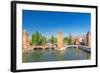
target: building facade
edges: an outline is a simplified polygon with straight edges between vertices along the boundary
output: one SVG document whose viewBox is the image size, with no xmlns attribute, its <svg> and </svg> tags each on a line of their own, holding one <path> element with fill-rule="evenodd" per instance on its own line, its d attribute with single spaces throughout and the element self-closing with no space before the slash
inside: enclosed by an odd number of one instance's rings
<svg viewBox="0 0 100 73">
<path fill-rule="evenodd" d="M 86 44 L 90 49 L 91 47 L 91 33 L 89 32 L 87 32 L 86 39 Z"/>
</svg>

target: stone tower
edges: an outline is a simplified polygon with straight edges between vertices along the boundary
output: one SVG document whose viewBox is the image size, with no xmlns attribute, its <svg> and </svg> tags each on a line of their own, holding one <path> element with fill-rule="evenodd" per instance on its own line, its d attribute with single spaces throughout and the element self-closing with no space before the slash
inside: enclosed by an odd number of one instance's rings
<svg viewBox="0 0 100 73">
<path fill-rule="evenodd" d="M 25 29 L 22 34 L 23 34 L 23 38 L 22 42 L 23 46 L 23 50 L 28 50 L 30 46 L 30 44 L 29 35 L 27 31 L 26 33 Z"/>
<path fill-rule="evenodd" d="M 61 32 L 58 33 L 57 42 L 57 46 L 59 49 L 63 47 L 63 33 Z"/>
</svg>

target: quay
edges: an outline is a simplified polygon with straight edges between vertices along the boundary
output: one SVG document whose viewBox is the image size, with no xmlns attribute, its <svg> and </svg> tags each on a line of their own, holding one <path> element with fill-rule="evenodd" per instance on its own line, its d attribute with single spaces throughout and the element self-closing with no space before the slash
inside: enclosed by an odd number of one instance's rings
<svg viewBox="0 0 100 73">
<path fill-rule="evenodd" d="M 90 53 L 91 52 L 91 48 L 87 46 L 79 45 L 78 47 L 85 51 Z"/>
</svg>

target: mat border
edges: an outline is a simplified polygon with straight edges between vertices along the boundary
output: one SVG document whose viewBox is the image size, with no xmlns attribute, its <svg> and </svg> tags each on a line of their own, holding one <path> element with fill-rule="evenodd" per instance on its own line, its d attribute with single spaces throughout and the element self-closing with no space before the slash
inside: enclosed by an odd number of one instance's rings
<svg viewBox="0 0 100 73">
<path fill-rule="evenodd" d="M 22 1 L 11 1 L 11 71 L 14 72 L 18 72 L 33 71 L 37 71 L 48 70 L 63 69 L 68 69 L 83 68 L 98 67 L 98 7 L 97 6 L 83 5 L 68 4 L 64 4 L 52 3 L 36 2 Z M 96 64 L 94 65 L 88 65 L 80 66 L 66 67 L 60 67 L 46 68 L 33 69 L 29 69 L 17 70 L 16 67 L 16 62 L 17 64 L 16 59 L 16 5 L 18 4 L 34 4 L 38 5 L 36 4 L 41 5 L 45 5 L 60 6 L 75 7 L 90 8 L 95 8 L 96 10 L 96 36 L 95 34 L 96 38 L 96 58 L 95 61 L 96 59 Z"/>
</svg>

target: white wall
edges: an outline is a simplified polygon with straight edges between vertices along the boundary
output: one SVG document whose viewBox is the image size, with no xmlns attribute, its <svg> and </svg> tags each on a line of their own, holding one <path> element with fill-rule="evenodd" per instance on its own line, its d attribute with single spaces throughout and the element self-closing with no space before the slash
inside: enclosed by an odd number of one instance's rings
<svg viewBox="0 0 100 73">
<path fill-rule="evenodd" d="M 10 1 L 12 0 L 0 0 L 0 73 L 11 73 L 10 70 Z M 53 73 L 51 72 L 58 73 L 98 73 L 100 72 L 100 68 L 99 70 L 100 67 L 97 67 L 99 68 L 88 68 L 74 69 L 57 70 L 45 71 L 39 71 L 35 73 Z M 35 1 L 42 1 L 53 2 L 64 3 L 68 3 L 71 4 L 69 3 L 77 4 L 75 3 L 80 4 L 85 4 L 94 5 L 98 5 L 100 7 L 100 0 L 32 0 Z M 98 52 L 99 54 L 98 55 L 100 56 L 100 47 L 99 45 Z M 100 8 L 99 10 L 98 14 L 99 13 L 100 13 Z M 100 57 L 99 56 L 99 61 L 100 61 Z M 97 18 L 99 19 L 98 20 L 100 19 L 100 17 Z M 100 14 L 99 14 L 98 16 L 99 16 L 100 16 L 100 15 Z M 99 38 L 100 36 L 100 35 L 99 33 Z M 99 66 L 100 66 L 100 64 L 99 62 Z M 100 32 L 100 27 L 99 30 Z M 100 38 L 99 39 L 97 40 L 100 40 Z M 29 72 L 32 73 L 34 72 Z M 98 25 L 99 27 L 100 25 Z M 99 24 L 100 22 L 98 23 Z M 99 42 L 100 44 L 100 41 Z"/>
</svg>

